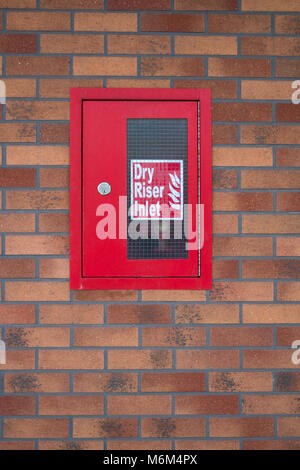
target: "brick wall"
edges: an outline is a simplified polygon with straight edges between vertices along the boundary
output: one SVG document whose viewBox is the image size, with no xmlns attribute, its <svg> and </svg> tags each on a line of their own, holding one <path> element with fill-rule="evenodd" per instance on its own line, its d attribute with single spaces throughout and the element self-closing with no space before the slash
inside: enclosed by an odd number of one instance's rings
<svg viewBox="0 0 300 470">
<path fill-rule="evenodd" d="M 291 104 L 292 82 L 300 77 L 299 52 L 300 0 L 0 0 L 2 29 L 0 35 L 1 68 L 8 96 L 0 121 L 2 208 L 0 219 L 2 234 L 0 322 L 7 347 L 7 365 L 1 365 L 0 398 L 0 449 L 300 449 L 300 365 L 293 364 L 291 343 L 300 338 L 299 240 L 299 189 L 300 135 L 299 129 L 300 105 Z M 69 87 L 211 87 L 213 96 L 213 210 L 213 285 L 212 291 L 70 291 L 68 277 L 68 148 Z"/>
</svg>

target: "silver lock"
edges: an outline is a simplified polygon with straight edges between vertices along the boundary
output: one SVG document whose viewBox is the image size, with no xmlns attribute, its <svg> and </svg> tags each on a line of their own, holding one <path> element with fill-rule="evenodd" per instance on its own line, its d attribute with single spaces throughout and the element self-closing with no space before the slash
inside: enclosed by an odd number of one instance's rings
<svg viewBox="0 0 300 470">
<path fill-rule="evenodd" d="M 111 191 L 111 185 L 107 182 L 101 182 L 97 187 L 99 194 L 104 195 L 106 195 L 110 193 Z"/>
</svg>

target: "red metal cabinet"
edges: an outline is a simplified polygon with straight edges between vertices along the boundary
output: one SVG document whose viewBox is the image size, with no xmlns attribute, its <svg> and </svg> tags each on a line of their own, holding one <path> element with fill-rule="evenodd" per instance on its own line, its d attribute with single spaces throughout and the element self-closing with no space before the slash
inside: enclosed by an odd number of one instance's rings
<svg viewBox="0 0 300 470">
<path fill-rule="evenodd" d="M 70 218 L 70 280 L 72 289 L 112 289 L 116 288 L 171 289 L 194 289 L 211 287 L 211 209 L 210 90 L 94 89 L 80 89 L 71 89 Z"/>
</svg>

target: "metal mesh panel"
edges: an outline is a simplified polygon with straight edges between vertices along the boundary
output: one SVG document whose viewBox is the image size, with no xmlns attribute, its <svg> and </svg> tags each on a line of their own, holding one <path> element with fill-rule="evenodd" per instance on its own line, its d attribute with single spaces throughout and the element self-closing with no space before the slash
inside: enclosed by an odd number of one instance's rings
<svg viewBox="0 0 300 470">
<path fill-rule="evenodd" d="M 187 161 L 188 155 L 187 140 L 188 134 L 187 119 L 127 119 L 127 171 L 128 219 L 127 253 L 128 259 L 185 259 L 189 256 L 185 248 L 186 244 L 186 239 L 184 235 L 184 220 L 132 220 L 130 214 L 132 183 L 132 161 L 146 161 L 152 160 L 156 162 L 170 160 L 174 162 L 178 161 L 182 162 L 183 190 L 183 196 L 182 205 L 188 202 L 187 179 Z"/>
</svg>

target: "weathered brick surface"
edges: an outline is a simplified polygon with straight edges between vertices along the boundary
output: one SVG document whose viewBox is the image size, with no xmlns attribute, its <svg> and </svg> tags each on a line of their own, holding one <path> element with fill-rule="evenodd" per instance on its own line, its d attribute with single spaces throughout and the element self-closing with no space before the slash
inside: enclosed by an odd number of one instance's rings
<svg viewBox="0 0 300 470">
<path fill-rule="evenodd" d="M 82 450 L 193 450 L 242 449 L 299 450 L 299 412 L 300 366 L 292 361 L 292 343 L 300 338 L 299 230 L 300 105 L 292 104 L 293 81 L 300 79 L 299 52 L 299 0 L 81 0 L 0 0 L 0 68 L 6 87 L 6 105 L 1 105 L 0 134 L 0 217 L 1 337 L 7 345 L 7 364 L 1 364 L 0 399 L 0 449 Z M 213 150 L 213 288 L 210 292 L 193 290 L 105 290 L 69 291 L 69 96 L 71 87 L 210 88 L 212 92 Z"/>
</svg>

